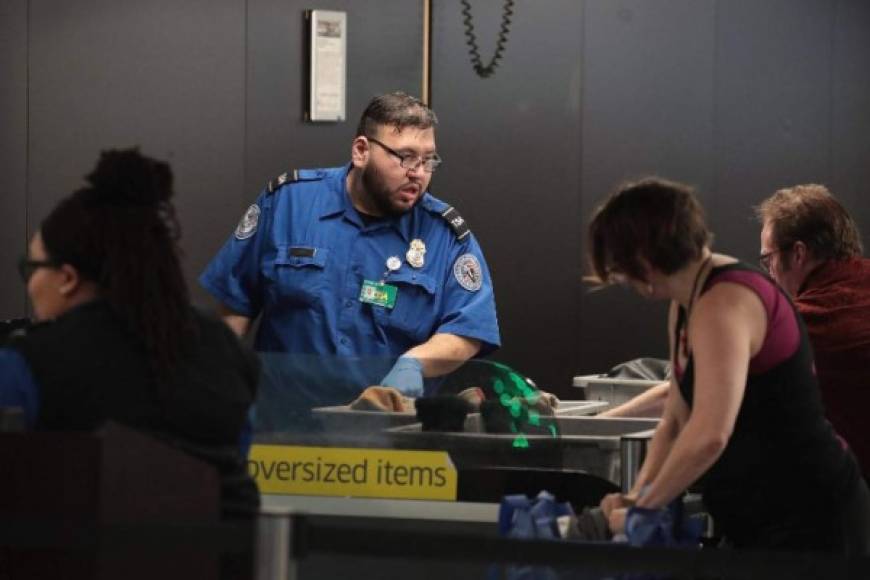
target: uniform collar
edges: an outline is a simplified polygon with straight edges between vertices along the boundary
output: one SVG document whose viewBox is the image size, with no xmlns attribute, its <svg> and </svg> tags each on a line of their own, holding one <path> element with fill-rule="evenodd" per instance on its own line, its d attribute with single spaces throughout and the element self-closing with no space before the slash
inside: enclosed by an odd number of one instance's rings
<svg viewBox="0 0 870 580">
<path fill-rule="evenodd" d="M 346 189 L 346 178 L 352 166 L 349 162 L 346 166 L 337 168 L 330 170 L 326 179 L 329 181 L 329 186 L 330 195 L 324 197 L 324 201 L 321 205 L 319 216 L 321 218 L 329 217 L 343 213 L 348 213 L 347 209 L 352 209 L 352 204 L 350 203 L 349 194 Z"/>
</svg>

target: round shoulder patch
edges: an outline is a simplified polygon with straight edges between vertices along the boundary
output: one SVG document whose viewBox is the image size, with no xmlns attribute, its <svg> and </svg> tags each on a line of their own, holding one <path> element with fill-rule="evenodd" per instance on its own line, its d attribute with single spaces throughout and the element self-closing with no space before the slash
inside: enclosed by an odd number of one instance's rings
<svg viewBox="0 0 870 580">
<path fill-rule="evenodd" d="M 465 289 L 472 292 L 476 292 L 482 287 L 483 277 L 482 270 L 479 262 L 473 254 L 467 253 L 457 258 L 453 267 L 453 273 L 458 283 Z"/>
<path fill-rule="evenodd" d="M 239 222 L 235 231 L 235 237 L 241 241 L 250 237 L 256 232 L 260 213 L 260 207 L 256 204 L 252 204 L 246 211 Z"/>
</svg>

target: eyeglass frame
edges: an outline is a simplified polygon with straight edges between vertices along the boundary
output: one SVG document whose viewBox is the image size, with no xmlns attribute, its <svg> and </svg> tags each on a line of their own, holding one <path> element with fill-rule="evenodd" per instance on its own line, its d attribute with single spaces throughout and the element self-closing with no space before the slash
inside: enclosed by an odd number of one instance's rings
<svg viewBox="0 0 870 580">
<path fill-rule="evenodd" d="M 405 169 L 411 170 L 415 170 L 422 165 L 425 172 L 432 174 L 443 162 L 440 156 L 436 153 L 428 157 L 424 157 L 417 154 L 402 154 L 383 143 L 375 138 L 366 136 L 367 141 L 373 142 L 381 147 L 388 153 L 394 156 L 400 160 L 400 166 Z M 405 164 L 410 160 L 417 160 L 411 168 Z M 434 166 L 430 165 L 434 162 Z"/>
<path fill-rule="evenodd" d="M 61 266 L 61 264 L 53 260 L 32 260 L 24 256 L 20 256 L 17 263 L 17 268 L 23 282 L 28 283 L 37 269 L 42 268 L 57 268 Z"/>
<path fill-rule="evenodd" d="M 766 272 L 770 273 L 770 258 L 774 255 L 784 251 L 780 249 L 776 249 L 769 252 L 763 253 L 758 256 L 758 263 L 761 268 Z"/>
</svg>

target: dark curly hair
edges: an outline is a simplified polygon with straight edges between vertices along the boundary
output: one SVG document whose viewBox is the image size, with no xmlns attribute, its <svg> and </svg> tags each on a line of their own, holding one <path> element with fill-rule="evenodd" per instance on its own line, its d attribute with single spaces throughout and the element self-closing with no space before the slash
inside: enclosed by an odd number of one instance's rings
<svg viewBox="0 0 870 580">
<path fill-rule="evenodd" d="M 171 200 L 173 193 L 173 176 L 168 164 L 142 155 L 137 148 L 103 151 L 95 169 L 86 177 L 87 185 L 62 200 L 41 223 L 40 232 L 48 256 L 53 262 L 70 264 L 76 268 L 82 277 L 97 284 L 101 296 L 129 331 L 141 339 L 157 374 L 166 376 L 186 350 L 186 342 L 194 332 L 188 292 L 180 264 L 180 229 Z"/>
</svg>

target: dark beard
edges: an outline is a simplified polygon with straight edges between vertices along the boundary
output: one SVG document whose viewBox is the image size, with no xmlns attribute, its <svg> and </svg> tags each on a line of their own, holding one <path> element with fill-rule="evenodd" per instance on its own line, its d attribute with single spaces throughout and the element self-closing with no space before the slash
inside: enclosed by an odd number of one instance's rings
<svg viewBox="0 0 870 580">
<path fill-rule="evenodd" d="M 363 171 L 361 178 L 362 183 L 366 196 L 371 203 L 383 216 L 396 217 L 403 215 L 407 210 L 394 207 L 390 201 L 390 195 L 392 192 L 388 190 L 381 177 L 374 169 L 373 165 L 368 165 Z"/>
</svg>

